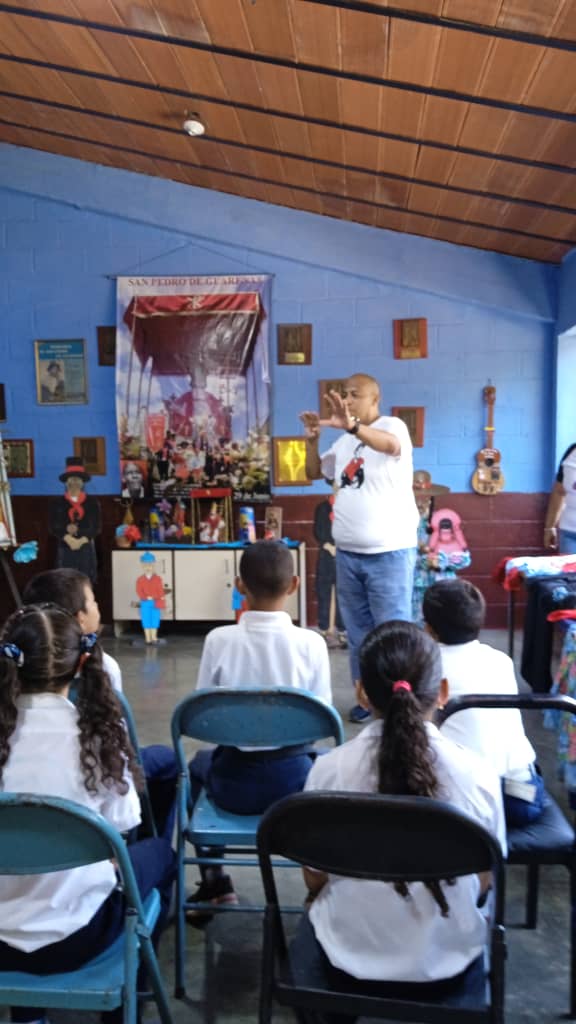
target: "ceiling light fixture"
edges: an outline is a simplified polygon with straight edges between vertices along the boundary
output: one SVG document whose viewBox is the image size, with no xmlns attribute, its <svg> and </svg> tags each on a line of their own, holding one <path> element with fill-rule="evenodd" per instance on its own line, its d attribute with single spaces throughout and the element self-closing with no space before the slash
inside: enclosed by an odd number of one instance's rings
<svg viewBox="0 0 576 1024">
<path fill-rule="evenodd" d="M 204 123 L 196 113 L 186 114 L 186 116 L 182 126 L 184 131 L 189 135 L 193 137 L 203 136 L 206 130 Z"/>
</svg>

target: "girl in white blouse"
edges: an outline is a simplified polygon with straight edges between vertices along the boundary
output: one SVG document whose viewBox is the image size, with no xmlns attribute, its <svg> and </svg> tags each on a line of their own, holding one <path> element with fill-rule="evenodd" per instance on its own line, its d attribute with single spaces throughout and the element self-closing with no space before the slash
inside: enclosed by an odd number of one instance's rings
<svg viewBox="0 0 576 1024">
<path fill-rule="evenodd" d="M 358 687 L 358 698 L 375 719 L 351 741 L 317 759 L 307 779 L 305 790 L 349 791 L 422 796 L 447 801 L 473 817 L 505 843 L 505 830 L 500 785 L 497 775 L 473 753 L 459 747 L 441 735 L 431 721 L 436 707 L 447 697 L 437 642 L 410 622 L 390 621 L 374 629 L 364 640 L 360 653 L 361 683 Z M 405 887 L 379 882 L 331 876 L 305 870 L 306 881 L 315 897 L 310 910 L 310 924 L 326 958 L 325 969 L 353 979 L 375 982 L 437 983 L 460 977 L 483 952 L 487 923 L 477 903 L 483 891 L 479 876 L 467 876 L 449 883 L 415 883 Z"/>
<path fill-rule="evenodd" d="M 121 832 L 133 829 L 140 821 L 140 806 L 133 779 L 139 775 L 120 709 L 102 663 L 96 634 L 84 634 L 74 616 L 55 605 L 27 605 L 7 620 L 0 638 L 0 790 L 63 797 L 100 813 Z M 123 899 L 112 862 L 103 862 L 39 876 L 0 876 L 0 970 L 48 974 L 80 966 L 113 943 L 123 927 Z M 173 876 L 173 851 L 165 839 L 150 839 L 128 847 L 142 897 L 156 886 L 167 901 Z M 12 1009 L 13 1022 L 45 1021 L 37 1009 Z M 76 706 L 67 699 L 71 680 L 76 679 L 78 694 Z"/>
</svg>

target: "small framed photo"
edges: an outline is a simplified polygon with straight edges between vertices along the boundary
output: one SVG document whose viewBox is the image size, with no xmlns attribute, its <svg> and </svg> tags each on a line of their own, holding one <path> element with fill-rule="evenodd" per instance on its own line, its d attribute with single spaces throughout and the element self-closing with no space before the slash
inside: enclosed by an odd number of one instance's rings
<svg viewBox="0 0 576 1024">
<path fill-rule="evenodd" d="M 38 340 L 34 342 L 35 350 L 37 400 L 40 405 L 53 405 L 86 404 L 88 399 L 87 370 L 86 366 L 85 343 L 83 339 L 73 339 L 71 340 Z"/>
<path fill-rule="evenodd" d="M 101 366 L 115 366 L 116 358 L 116 326 L 97 326 L 97 333 L 98 355 L 98 364 Z"/>
<path fill-rule="evenodd" d="M 335 391 L 342 395 L 346 382 L 346 378 L 338 379 L 326 379 L 318 381 L 319 395 L 319 402 L 318 404 L 320 419 L 327 419 L 331 417 L 332 412 L 326 398 L 327 394 L 331 391 Z"/>
<path fill-rule="evenodd" d="M 98 437 L 73 437 L 73 454 L 79 458 L 80 462 L 84 464 L 86 471 L 93 476 L 106 474 L 106 448 L 105 437 L 102 436 Z"/>
<path fill-rule="evenodd" d="M 306 477 L 305 464 L 306 458 L 305 439 L 301 436 L 293 436 L 291 437 L 274 437 L 273 442 L 273 453 L 274 483 L 277 487 L 298 486 L 306 486 L 312 482 Z"/>
<path fill-rule="evenodd" d="M 394 320 L 394 359 L 414 359 L 427 358 L 428 354 L 427 331 L 427 321 L 425 318 Z"/>
<path fill-rule="evenodd" d="M 402 420 L 406 425 L 409 432 L 413 447 L 424 447 L 424 419 L 425 407 L 392 407 L 392 415 Z"/>
<path fill-rule="evenodd" d="M 282 324 L 277 326 L 278 354 L 278 365 L 310 365 L 312 360 L 312 324 Z"/>
<path fill-rule="evenodd" d="M 3 439 L 2 443 L 6 465 L 6 469 L 8 477 L 19 478 L 34 477 L 34 444 L 32 439 Z"/>
<path fill-rule="evenodd" d="M 5 386 L 2 382 L 0 385 L 0 421 L 5 421 L 7 417 L 6 411 L 5 390 Z"/>
</svg>

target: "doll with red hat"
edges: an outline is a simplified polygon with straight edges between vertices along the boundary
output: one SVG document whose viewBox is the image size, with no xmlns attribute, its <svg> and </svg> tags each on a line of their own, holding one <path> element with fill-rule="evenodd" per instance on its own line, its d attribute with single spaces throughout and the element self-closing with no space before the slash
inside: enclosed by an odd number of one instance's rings
<svg viewBox="0 0 576 1024">
<path fill-rule="evenodd" d="M 65 485 L 65 491 L 62 497 L 55 498 L 51 503 L 49 514 L 49 533 L 57 538 L 57 549 L 56 568 L 73 568 L 85 574 L 94 585 L 97 577 L 97 564 L 94 540 L 101 531 L 100 505 L 96 498 L 86 494 L 85 485 L 91 478 L 80 458 L 74 456 L 66 459 L 66 468 L 59 478 Z"/>
</svg>

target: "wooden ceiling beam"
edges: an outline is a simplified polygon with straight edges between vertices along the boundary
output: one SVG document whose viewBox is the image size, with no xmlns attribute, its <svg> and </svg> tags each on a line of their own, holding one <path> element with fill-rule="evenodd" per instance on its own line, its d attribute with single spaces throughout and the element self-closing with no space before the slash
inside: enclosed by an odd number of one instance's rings
<svg viewBox="0 0 576 1024">
<path fill-rule="evenodd" d="M 523 206 L 548 212 L 555 212 L 569 216 L 576 216 L 576 207 L 568 207 L 507 193 L 501 193 L 466 187 L 389 171 L 382 171 L 372 167 L 333 160 L 315 155 L 306 155 L 300 152 L 265 146 L 209 134 L 195 139 L 195 144 L 201 146 L 206 143 L 299 161 L 314 166 L 322 166 L 350 172 L 369 175 L 377 179 L 396 181 L 482 199 Z M 114 123 L 129 125 L 182 137 L 182 129 L 98 110 L 0 89 L 0 97 L 89 117 L 94 117 Z M 155 154 L 149 153 L 152 158 L 157 159 Z"/>
<path fill-rule="evenodd" d="M 300 193 L 327 199 L 353 203 L 367 208 L 385 210 L 408 214 L 428 220 L 452 224 L 523 238 L 547 242 L 557 245 L 576 246 L 576 238 L 561 238 L 452 216 L 435 212 L 433 213 L 391 203 L 380 202 L 329 191 L 323 191 L 285 181 L 281 184 L 287 189 Z M 150 153 L 129 147 L 95 140 L 63 132 L 35 127 L 12 120 L 0 118 L 0 124 L 26 132 L 29 136 L 34 133 L 96 147 L 101 151 L 109 150 L 113 152 L 125 153 L 161 163 L 173 164 L 199 171 L 214 173 L 263 185 L 278 186 L 278 181 L 227 168 L 211 166 Z"/>
<path fill-rule="evenodd" d="M 321 65 L 230 47 L 118 25 L 114 25 L 35 9 L 22 9 L 0 2 L 0 12 L 7 13 L 16 18 L 29 18 L 56 24 L 62 24 L 95 32 L 100 32 L 213 54 L 249 62 L 285 68 L 303 74 L 311 74 L 367 84 L 390 89 L 485 107 L 546 118 L 576 125 L 576 114 L 544 107 L 523 104 L 461 92 L 455 90 L 423 85 Z"/>
<path fill-rule="evenodd" d="M 0 53 L 0 61 L 54 71 L 63 74 L 105 82 L 183 99 L 190 103 L 202 102 L 310 125 L 329 128 L 375 138 L 417 145 L 426 148 L 483 158 L 510 164 L 571 175 L 576 175 L 576 167 L 514 155 L 427 139 L 420 136 L 410 136 L 350 123 L 315 117 L 302 113 L 294 113 L 286 111 L 224 98 L 208 94 L 203 94 L 165 85 L 159 86 L 154 83 L 123 78 L 108 74 L 39 60 Z"/>
<path fill-rule="evenodd" d="M 384 7 L 368 0 L 297 0 L 301 3 L 306 3 L 329 8 L 374 15 L 393 20 L 400 20 L 442 29 L 471 33 L 483 36 L 574 53 L 576 49 L 576 40 L 559 37 L 551 37 L 516 29 L 507 29 L 496 25 L 492 26 L 481 22 L 465 21 L 425 12 L 388 6 Z"/>
</svg>

